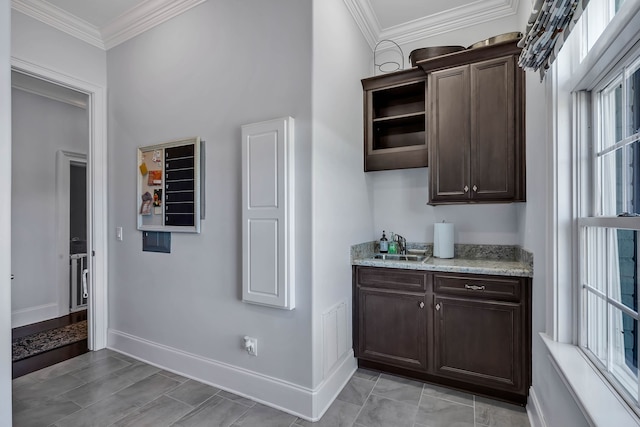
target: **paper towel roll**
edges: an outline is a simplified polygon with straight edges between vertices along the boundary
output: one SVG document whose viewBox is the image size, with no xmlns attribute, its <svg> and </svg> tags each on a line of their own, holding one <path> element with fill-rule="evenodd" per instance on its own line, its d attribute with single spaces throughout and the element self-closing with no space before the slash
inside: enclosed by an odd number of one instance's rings
<svg viewBox="0 0 640 427">
<path fill-rule="evenodd" d="M 454 258 L 454 227 L 452 223 L 447 223 L 443 222 L 434 224 L 434 241 L 433 256 L 440 258 Z"/>
</svg>

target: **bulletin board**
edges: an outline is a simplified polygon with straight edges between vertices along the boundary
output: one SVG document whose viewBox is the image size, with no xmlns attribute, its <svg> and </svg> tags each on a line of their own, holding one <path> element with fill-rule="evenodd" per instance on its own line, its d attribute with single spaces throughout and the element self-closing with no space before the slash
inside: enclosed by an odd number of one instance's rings
<svg viewBox="0 0 640 427">
<path fill-rule="evenodd" d="M 202 143 L 199 137 L 194 137 L 153 145 L 139 147 L 137 154 L 138 158 L 137 167 L 137 226 L 138 230 L 200 233 L 200 228 L 202 196 L 201 191 L 201 178 L 203 172 L 201 162 Z"/>
</svg>

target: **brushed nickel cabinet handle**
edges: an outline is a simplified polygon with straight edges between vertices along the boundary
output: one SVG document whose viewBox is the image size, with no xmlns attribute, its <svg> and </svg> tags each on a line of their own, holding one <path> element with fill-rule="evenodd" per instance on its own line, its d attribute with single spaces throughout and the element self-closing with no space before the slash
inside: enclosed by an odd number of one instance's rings
<svg viewBox="0 0 640 427">
<path fill-rule="evenodd" d="M 423 309 L 425 304 L 423 303 L 425 302 L 420 302 L 419 304 L 419 308 L 422 309 Z"/>
<path fill-rule="evenodd" d="M 440 310 L 441 306 L 440 302 L 439 304 L 438 302 L 435 307 L 437 309 L 435 310 Z"/>
<path fill-rule="evenodd" d="M 465 185 L 464 190 L 465 194 L 466 193 L 469 191 L 469 187 Z"/>
<path fill-rule="evenodd" d="M 477 192 L 478 188 L 475 184 L 473 187 L 474 188 L 472 188 L 474 192 Z"/>
<path fill-rule="evenodd" d="M 471 290 L 485 290 L 485 286 L 483 285 L 479 286 L 477 285 L 473 285 L 465 284 L 465 288 Z"/>
</svg>

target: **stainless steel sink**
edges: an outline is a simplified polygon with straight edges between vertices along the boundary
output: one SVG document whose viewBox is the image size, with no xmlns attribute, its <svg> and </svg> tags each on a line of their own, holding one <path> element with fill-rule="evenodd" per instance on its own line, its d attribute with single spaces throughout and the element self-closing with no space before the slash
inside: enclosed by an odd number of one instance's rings
<svg viewBox="0 0 640 427">
<path fill-rule="evenodd" d="M 405 255 L 401 254 L 374 254 L 374 258 L 379 260 L 398 261 L 407 261 L 422 262 L 426 261 L 429 257 L 428 256 L 420 255 L 409 254 Z"/>
</svg>

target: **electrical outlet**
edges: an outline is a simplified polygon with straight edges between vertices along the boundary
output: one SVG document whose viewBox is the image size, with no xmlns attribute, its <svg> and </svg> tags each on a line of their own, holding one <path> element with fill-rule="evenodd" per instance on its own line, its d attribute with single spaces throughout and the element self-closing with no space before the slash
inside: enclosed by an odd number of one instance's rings
<svg viewBox="0 0 640 427">
<path fill-rule="evenodd" d="M 257 350 L 258 340 L 255 338 L 247 336 L 245 336 L 244 339 L 244 347 L 248 354 L 253 356 L 257 356 Z"/>
</svg>

